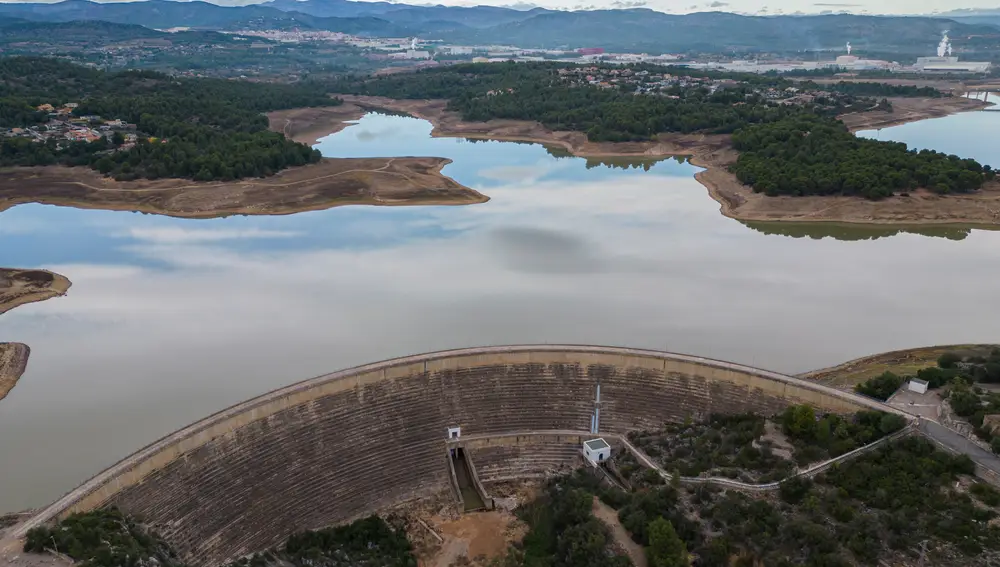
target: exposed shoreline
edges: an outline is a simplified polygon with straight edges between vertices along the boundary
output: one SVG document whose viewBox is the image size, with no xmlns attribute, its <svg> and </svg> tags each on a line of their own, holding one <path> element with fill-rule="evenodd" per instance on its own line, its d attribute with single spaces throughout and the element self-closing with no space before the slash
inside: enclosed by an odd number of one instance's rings
<svg viewBox="0 0 1000 567">
<path fill-rule="evenodd" d="M 766 222 L 829 222 L 848 224 L 907 226 L 930 225 L 957 225 L 1000 228 L 1000 180 L 990 183 L 976 193 L 943 197 L 924 190 L 912 191 L 908 197 L 897 196 L 877 201 L 845 196 L 823 197 L 769 197 L 753 192 L 727 170 L 738 156 L 727 135 L 662 134 L 653 142 L 589 142 L 583 132 L 550 131 L 538 122 L 514 120 L 494 120 L 478 123 L 464 122 L 459 115 L 446 109 L 447 100 L 401 100 L 370 96 L 336 95 L 349 105 L 366 109 L 405 113 L 433 124 L 432 136 L 527 142 L 558 146 L 578 157 L 640 157 L 657 158 L 688 155 L 692 164 L 705 169 L 694 176 L 719 204 L 722 215 L 741 221 Z M 960 97 L 945 97 L 936 99 L 890 99 L 899 111 L 892 113 L 877 113 L 859 118 L 842 117 L 852 131 L 894 125 L 984 108 L 989 103 Z"/>
<path fill-rule="evenodd" d="M 72 284 L 66 277 L 49 271 L 6 268 L 0 268 L 0 314 L 29 303 L 42 301 L 65 294 Z M 20 343 L 0 343 L 0 401 L 11 391 L 25 371 L 30 354 L 29 346 Z"/>
<path fill-rule="evenodd" d="M 268 178 L 250 178 L 227 182 L 196 182 L 186 179 L 165 179 L 118 182 L 86 167 L 0 167 L 0 213 L 19 204 L 36 203 L 90 209 L 131 211 L 185 218 L 211 218 L 235 215 L 283 215 L 347 205 L 399 206 L 406 205 L 464 205 L 487 202 L 488 197 L 458 183 L 441 172 L 450 160 L 432 157 L 401 157 L 397 158 L 324 158 L 318 163 L 286 169 Z M 269 114 L 272 129 L 302 143 L 313 144 L 319 138 L 347 127 L 349 121 L 363 116 L 364 110 L 354 106 L 342 106 L 296 109 Z"/>
<path fill-rule="evenodd" d="M 900 125 L 925 119 L 938 118 L 964 112 L 981 110 L 993 105 L 990 102 L 957 96 L 936 99 L 914 98 L 890 98 L 894 112 L 874 111 L 843 114 L 838 117 L 853 132 L 865 130 L 873 130 Z"/>
<path fill-rule="evenodd" d="M 20 204 L 35 203 L 90 209 L 131 211 L 185 218 L 212 218 L 236 215 L 283 215 L 347 205 L 462 205 L 486 202 L 487 197 L 454 181 L 440 172 L 451 160 L 440 158 L 352 158 L 348 159 L 323 159 L 318 163 L 284 170 L 271 177 L 216 183 L 174 179 L 117 182 L 89 169 L 60 167 L 1 168 L 0 176 L 0 212 Z"/>
<path fill-rule="evenodd" d="M 291 140 L 311 146 L 315 145 L 320 138 L 339 132 L 350 126 L 350 122 L 361 118 L 368 111 L 352 104 L 343 104 L 338 106 L 297 108 L 271 112 L 267 114 L 269 121 L 270 130 L 282 133 Z"/>
</svg>

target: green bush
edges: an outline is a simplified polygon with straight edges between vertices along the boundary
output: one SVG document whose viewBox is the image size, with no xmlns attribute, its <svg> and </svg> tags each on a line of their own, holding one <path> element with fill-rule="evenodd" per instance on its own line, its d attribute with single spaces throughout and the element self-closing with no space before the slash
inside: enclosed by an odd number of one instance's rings
<svg viewBox="0 0 1000 567">
<path fill-rule="evenodd" d="M 784 501 L 791 504 L 796 504 L 802 501 L 809 493 L 812 488 L 813 484 L 811 480 L 799 477 L 793 477 L 782 482 L 779 489 L 779 494 Z"/>
<path fill-rule="evenodd" d="M 957 363 L 961 362 L 964 359 L 959 355 L 952 352 L 943 353 L 938 359 L 937 363 L 940 368 L 948 369 L 952 369 L 956 367 Z"/>
<path fill-rule="evenodd" d="M 28 531 L 23 551 L 41 553 L 51 550 L 67 555 L 78 562 L 81 567 L 140 567 L 157 563 L 162 567 L 182 567 L 179 557 L 163 541 L 116 508 L 107 508 L 84 513 L 72 514 L 53 527 L 41 526 Z"/>
<path fill-rule="evenodd" d="M 901 387 L 904 381 L 903 377 L 898 376 L 891 372 L 887 371 L 882 374 L 866 381 L 855 386 L 855 391 L 861 394 L 883 401 L 887 400 L 890 397 Z"/>
<path fill-rule="evenodd" d="M 1000 505 L 1000 491 L 989 485 L 982 482 L 977 482 L 970 487 L 970 492 L 983 503 L 989 506 L 996 506 Z"/>
</svg>

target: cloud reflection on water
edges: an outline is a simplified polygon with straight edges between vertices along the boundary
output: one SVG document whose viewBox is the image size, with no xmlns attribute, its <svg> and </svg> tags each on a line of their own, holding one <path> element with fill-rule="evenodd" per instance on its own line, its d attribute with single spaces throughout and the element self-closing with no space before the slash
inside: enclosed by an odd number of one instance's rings
<svg viewBox="0 0 1000 567">
<path fill-rule="evenodd" d="M 242 399 L 291 382 L 352 365 L 422 351 L 486 344 L 560 342 L 629 345 L 682 351 L 799 372 L 868 353 L 930 343 L 994 340 L 1000 333 L 1000 321 L 980 315 L 1000 309 L 994 283 L 1000 269 L 1000 234 L 975 230 L 961 242 L 906 234 L 870 241 L 810 240 L 763 234 L 722 216 L 687 164 L 659 163 L 649 172 L 586 168 L 584 160 L 551 158 L 538 146 L 464 143 L 426 137 L 424 124 L 412 131 L 404 124 L 400 136 L 363 145 L 346 129 L 328 151 L 378 152 L 381 144 L 456 159 L 445 172 L 490 194 L 490 203 L 465 207 L 374 208 L 352 207 L 281 217 L 238 217 L 202 221 L 38 206 L 18 208 L 0 215 L 39 232 L 1 235 L 4 243 L 26 257 L 67 275 L 75 282 L 69 296 L 20 308 L 0 318 L 1 338 L 29 342 L 34 353 L 27 375 L 0 406 L 0 455 L 16 455 L 0 485 L 0 511 L 42 504 L 110 463 L 160 435 Z M 404 120 L 379 118 L 370 130 Z"/>
</svg>

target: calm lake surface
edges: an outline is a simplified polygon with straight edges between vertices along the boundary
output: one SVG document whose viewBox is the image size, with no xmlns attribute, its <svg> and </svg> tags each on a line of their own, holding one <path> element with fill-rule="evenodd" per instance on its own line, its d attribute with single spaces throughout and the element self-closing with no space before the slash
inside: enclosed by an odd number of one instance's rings
<svg viewBox="0 0 1000 567">
<path fill-rule="evenodd" d="M 489 204 L 460 207 L 350 207 L 286 216 L 196 220 L 30 205 L 0 213 L 0 266 L 45 267 L 67 275 L 74 284 L 68 296 L 22 307 L 0 317 L 0 340 L 24 341 L 33 347 L 28 372 L 0 407 L 0 511 L 43 505 L 144 444 L 219 409 L 274 388 L 345 367 L 418 352 L 476 345 L 555 342 L 624 345 L 693 353 L 795 373 L 875 352 L 929 344 L 1000 341 L 1000 293 L 1000 232 L 932 228 L 921 234 L 889 229 L 746 225 L 719 215 L 718 205 L 692 177 L 698 168 L 676 161 L 608 164 L 557 156 L 538 145 L 429 138 L 430 124 L 410 118 L 368 115 L 351 127 L 319 143 L 326 156 L 443 156 L 454 160 L 444 173 L 491 196 Z M 876 135 L 969 155 L 1000 166 L 1000 113 L 980 112 L 884 130 Z"/>
</svg>

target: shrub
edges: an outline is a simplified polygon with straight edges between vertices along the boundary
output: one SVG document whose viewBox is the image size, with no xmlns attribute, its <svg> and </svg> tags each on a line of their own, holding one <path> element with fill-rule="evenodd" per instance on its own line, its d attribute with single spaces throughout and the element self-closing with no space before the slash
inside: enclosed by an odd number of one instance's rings
<svg viewBox="0 0 1000 567">
<path fill-rule="evenodd" d="M 949 369 L 955 368 L 957 364 L 962 361 L 962 357 L 955 353 L 951 352 L 944 353 L 938 358 L 937 363 L 940 368 Z"/>
<path fill-rule="evenodd" d="M 854 387 L 856 392 L 879 400 L 884 401 L 893 395 L 902 385 L 904 381 L 903 377 L 898 376 L 891 372 L 887 371 L 882 374 L 857 385 Z"/>
</svg>

